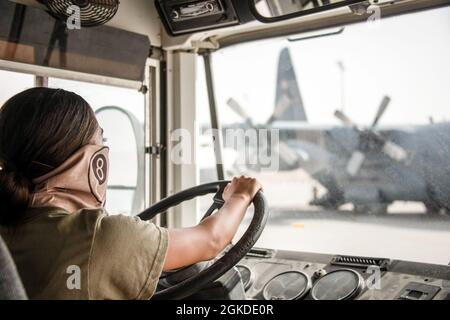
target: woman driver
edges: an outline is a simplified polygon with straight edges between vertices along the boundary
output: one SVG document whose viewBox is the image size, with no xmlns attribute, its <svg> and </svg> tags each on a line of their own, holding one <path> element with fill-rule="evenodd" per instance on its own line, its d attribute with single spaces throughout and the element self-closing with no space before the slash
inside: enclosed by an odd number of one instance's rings
<svg viewBox="0 0 450 320">
<path fill-rule="evenodd" d="M 255 179 L 242 177 L 233 179 L 223 193 L 225 204 L 217 213 L 194 227 L 179 229 L 164 229 L 136 217 L 110 216 L 104 210 L 108 168 L 108 148 L 102 145 L 102 133 L 93 111 L 85 100 L 76 94 L 59 89 L 33 88 L 12 97 L 0 110 L 0 233 L 12 253 L 28 295 L 32 299 L 148 299 L 153 295 L 161 272 L 178 268 L 214 258 L 233 238 L 251 200 L 262 187 Z"/>
</svg>

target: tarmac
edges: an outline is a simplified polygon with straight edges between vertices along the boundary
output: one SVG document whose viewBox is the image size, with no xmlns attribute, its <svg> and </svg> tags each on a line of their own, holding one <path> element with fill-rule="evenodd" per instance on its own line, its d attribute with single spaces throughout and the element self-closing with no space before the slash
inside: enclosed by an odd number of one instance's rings
<svg viewBox="0 0 450 320">
<path fill-rule="evenodd" d="M 271 214 L 264 231 L 256 245 L 258 247 L 296 251 L 386 258 L 436 264 L 448 265 L 450 261 L 450 214 L 437 214 L 431 215 L 426 213 L 423 204 L 410 202 L 396 202 L 388 208 L 388 214 L 378 215 L 373 215 L 362 212 L 357 213 L 352 210 L 352 206 L 348 205 L 334 211 L 308 206 L 309 201 L 315 196 L 320 196 L 325 190 L 301 170 L 285 172 L 268 172 L 251 175 L 256 177 L 263 185 L 265 194 L 268 200 Z M 241 226 L 236 239 L 244 232 L 252 215 L 248 214 Z"/>
<path fill-rule="evenodd" d="M 419 213 L 391 213 L 380 216 L 376 216 L 348 211 L 304 211 L 300 210 L 284 211 L 277 211 L 273 209 L 264 231 L 256 245 L 257 247 L 295 251 L 374 257 L 378 257 L 426 263 L 446 265 L 450 263 L 450 216 L 446 215 L 433 216 Z M 247 217 L 241 226 L 238 237 L 245 231 L 251 217 Z"/>
</svg>

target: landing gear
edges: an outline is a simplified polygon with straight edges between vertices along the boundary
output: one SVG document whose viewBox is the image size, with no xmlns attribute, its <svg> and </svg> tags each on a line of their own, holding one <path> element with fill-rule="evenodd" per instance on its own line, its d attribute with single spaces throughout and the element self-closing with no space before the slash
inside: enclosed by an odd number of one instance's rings
<svg viewBox="0 0 450 320">
<path fill-rule="evenodd" d="M 424 205 L 425 205 L 427 214 L 432 215 L 449 214 L 450 212 L 450 208 L 443 206 L 438 203 L 433 201 L 434 202 L 425 202 Z"/>
<path fill-rule="evenodd" d="M 389 204 L 387 203 L 377 203 L 375 204 L 354 204 L 354 212 L 367 214 L 378 215 L 383 215 L 387 214 Z"/>
<path fill-rule="evenodd" d="M 338 210 L 339 207 L 343 204 L 343 200 L 342 196 L 338 195 L 334 195 L 330 193 L 328 193 L 319 198 L 314 198 L 310 203 L 310 205 L 314 206 L 318 206 L 323 208 L 327 210 Z"/>
<path fill-rule="evenodd" d="M 450 214 L 450 202 L 447 200 L 438 200 L 443 198 L 438 196 L 437 197 L 435 190 L 433 190 L 430 186 L 427 191 L 428 195 L 428 199 L 422 203 L 426 206 L 426 213 L 430 215 Z"/>
</svg>

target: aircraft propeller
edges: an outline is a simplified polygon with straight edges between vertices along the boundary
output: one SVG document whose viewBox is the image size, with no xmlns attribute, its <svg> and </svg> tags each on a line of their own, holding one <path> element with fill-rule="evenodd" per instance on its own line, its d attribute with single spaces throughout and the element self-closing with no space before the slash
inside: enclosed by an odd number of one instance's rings
<svg viewBox="0 0 450 320">
<path fill-rule="evenodd" d="M 388 107 L 391 101 L 391 98 L 388 96 L 384 96 L 374 120 L 371 126 L 371 128 L 375 128 L 378 124 L 379 120 L 381 119 Z"/>
<path fill-rule="evenodd" d="M 229 98 L 227 102 L 227 105 L 237 114 L 242 118 L 244 119 L 246 123 L 247 123 L 251 126 L 254 127 L 251 118 L 242 107 L 235 99 L 231 98 Z"/>
<path fill-rule="evenodd" d="M 380 120 L 386 111 L 391 100 L 389 96 L 385 96 L 382 101 L 372 124 L 368 129 L 362 129 L 341 111 L 336 111 L 335 116 L 346 126 L 355 130 L 359 136 L 359 146 L 352 154 L 347 164 L 346 169 L 347 173 L 353 176 L 357 174 L 365 161 L 366 153 L 375 149 L 379 149 L 388 156 L 394 160 L 400 162 L 405 160 L 408 155 L 406 150 L 402 147 L 378 134 L 375 130 Z"/>
</svg>

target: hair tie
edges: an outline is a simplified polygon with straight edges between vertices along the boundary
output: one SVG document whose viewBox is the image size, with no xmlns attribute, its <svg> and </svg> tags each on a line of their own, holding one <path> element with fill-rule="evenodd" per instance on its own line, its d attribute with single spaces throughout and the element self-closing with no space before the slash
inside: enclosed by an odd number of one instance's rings
<svg viewBox="0 0 450 320">
<path fill-rule="evenodd" d="M 2 172 L 6 171 L 6 162 L 4 160 L 0 160 L 0 173 L 4 173 Z"/>
<path fill-rule="evenodd" d="M 4 161 L 5 157 L 2 158 L 4 159 L 0 160 L 0 172 L 5 173 L 3 174 L 14 173 L 20 173 L 18 169 L 11 161 L 5 160 Z"/>
</svg>

